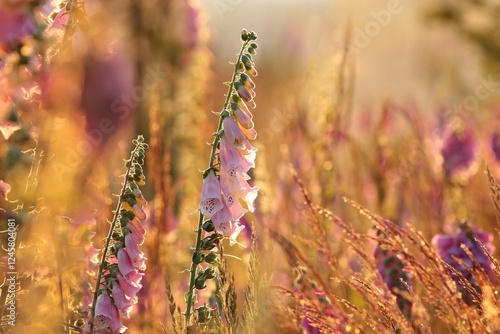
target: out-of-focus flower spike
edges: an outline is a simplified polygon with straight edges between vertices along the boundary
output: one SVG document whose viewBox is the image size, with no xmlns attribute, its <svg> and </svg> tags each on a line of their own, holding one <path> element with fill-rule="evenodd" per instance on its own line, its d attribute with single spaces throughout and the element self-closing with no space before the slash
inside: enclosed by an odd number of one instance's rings
<svg viewBox="0 0 500 334">
<path fill-rule="evenodd" d="M 471 226 L 466 222 L 460 224 L 460 229 L 455 235 L 435 235 L 432 240 L 432 244 L 437 248 L 439 257 L 446 263 L 455 269 L 476 288 L 477 292 L 480 293 L 479 287 L 477 287 L 477 283 L 472 274 L 467 268 L 459 263 L 458 259 L 470 267 L 474 268 L 474 263 L 469 257 L 462 247 L 466 247 L 472 255 L 476 263 L 480 265 L 492 283 L 496 284 L 498 279 L 493 269 L 493 264 L 488 256 L 484 253 L 482 244 L 491 255 L 495 248 L 491 243 L 493 236 L 483 231 L 479 227 Z M 460 281 L 460 276 L 450 272 L 451 275 L 462 295 L 462 299 L 469 305 L 474 303 L 474 298 L 467 290 Z"/>
</svg>

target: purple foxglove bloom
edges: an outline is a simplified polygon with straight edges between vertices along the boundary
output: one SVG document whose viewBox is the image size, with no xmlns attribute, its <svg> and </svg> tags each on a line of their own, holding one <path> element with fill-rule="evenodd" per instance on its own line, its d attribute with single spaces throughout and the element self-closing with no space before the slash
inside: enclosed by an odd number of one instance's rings
<svg viewBox="0 0 500 334">
<path fill-rule="evenodd" d="M 117 258 L 118 260 L 118 267 L 120 272 L 123 276 L 129 283 L 133 283 L 138 284 L 142 278 L 143 274 L 139 273 L 134 267 L 132 261 L 129 256 L 127 252 L 122 248 L 118 252 Z"/>
<path fill-rule="evenodd" d="M 462 131 L 454 129 L 446 136 L 441 152 L 443 159 L 443 168 L 446 175 L 452 177 L 463 175 L 467 176 L 473 172 L 473 171 L 477 156 L 477 144 L 472 131 L 467 129 Z"/>
<path fill-rule="evenodd" d="M 247 145 L 248 141 L 238 125 L 232 117 L 225 117 L 223 122 L 224 130 L 224 137 L 226 137 L 226 140 L 233 145 L 238 148 L 245 149 Z"/>
<path fill-rule="evenodd" d="M 146 215 L 142 207 L 137 203 L 133 206 L 132 210 L 136 217 L 140 220 L 144 220 L 146 219 Z"/>
<path fill-rule="evenodd" d="M 474 278 L 467 268 L 456 261 L 455 258 L 459 259 L 469 267 L 473 268 L 474 264 L 465 251 L 461 247 L 462 244 L 468 249 L 473 256 L 476 262 L 480 265 L 487 275 L 492 283 L 497 283 L 497 277 L 493 269 L 493 265 L 489 258 L 484 252 L 480 244 L 484 245 L 487 250 L 490 254 L 494 252 L 494 248 L 491 242 L 493 238 L 491 235 L 483 231 L 478 227 L 470 227 L 466 224 L 462 224 L 459 232 L 453 235 L 437 235 L 433 237 L 432 244 L 437 248 L 439 257 L 445 262 L 455 269 L 474 286 L 476 286 L 476 282 Z M 470 305 L 473 301 L 473 297 L 465 289 L 459 281 L 458 275 L 451 273 L 452 277 L 455 281 L 460 292 L 462 292 L 462 299 Z"/>
<path fill-rule="evenodd" d="M 239 96 L 244 100 L 248 102 L 252 100 L 252 99 L 255 94 L 256 93 L 252 94 L 250 90 L 248 89 L 243 85 L 239 83 L 235 83 L 235 88 Z"/>
<path fill-rule="evenodd" d="M 211 219 L 216 229 L 224 234 L 227 234 L 225 230 L 225 223 L 230 222 L 231 222 L 232 218 L 231 212 L 224 200 L 223 208 L 214 215 Z"/>
<path fill-rule="evenodd" d="M 134 226 L 137 231 L 143 236 L 147 235 L 146 234 L 146 231 L 142 225 L 141 221 L 136 217 L 137 218 L 135 218 L 129 222 L 130 224 Z"/>
<path fill-rule="evenodd" d="M 240 173 L 246 173 L 250 168 L 254 168 L 255 166 L 254 160 L 249 160 L 255 157 L 251 156 L 248 157 L 244 155 L 233 145 L 227 140 L 225 135 L 223 135 L 220 142 L 220 152 L 219 152 L 221 163 L 224 169 L 229 171 L 234 168 L 236 170 Z"/>
<path fill-rule="evenodd" d="M 203 181 L 202 194 L 202 198 L 200 204 L 200 210 L 203 215 L 208 218 L 211 218 L 224 207 L 221 198 L 221 190 L 220 183 L 214 171 L 210 170 L 207 176 Z"/>
<path fill-rule="evenodd" d="M 144 270 L 146 269 L 144 253 L 139 249 L 137 243 L 131 233 L 129 233 L 124 237 L 125 241 L 125 249 L 129 257 L 132 261 L 135 268 L 139 270 Z"/>
<path fill-rule="evenodd" d="M 246 137 L 247 138 L 250 140 L 254 140 L 257 138 L 257 134 L 256 130 L 252 128 L 248 128 L 240 127 L 241 130 Z M 255 147 L 254 149 L 256 150 Z"/>
<path fill-rule="evenodd" d="M 116 275 L 117 278 L 121 288 L 123 291 L 129 298 L 134 299 L 139 290 L 143 287 L 142 286 L 141 284 L 132 282 L 127 280 L 123 277 L 123 275 L 118 272 Z"/>
<path fill-rule="evenodd" d="M 229 233 L 228 232 L 229 236 L 230 246 L 232 246 L 237 243 L 236 239 L 240 233 L 245 227 L 244 225 L 240 225 L 239 222 L 235 222 L 237 223 L 232 224 L 232 227 Z"/>
<path fill-rule="evenodd" d="M 123 316 L 124 318 L 129 319 L 130 317 L 130 313 L 133 307 L 133 300 L 129 299 L 126 297 L 124 292 L 121 288 L 119 283 L 115 282 L 113 285 L 112 294 L 113 300 L 115 305 Z"/>
<path fill-rule="evenodd" d="M 234 115 L 238 123 L 242 128 L 247 129 L 252 129 L 254 126 L 254 124 L 251 117 L 241 109 L 237 108 L 238 109 L 234 110 Z"/>
<path fill-rule="evenodd" d="M 106 329 L 109 325 L 111 321 L 112 317 L 112 313 L 111 309 L 112 307 L 111 300 L 107 291 L 104 291 L 98 296 L 95 309 L 95 316 L 94 323 L 97 329 Z"/>
<path fill-rule="evenodd" d="M 111 319 L 109 323 L 109 326 L 114 332 L 119 333 L 124 333 L 127 329 L 127 327 L 122 324 L 121 321 L 117 307 L 113 304 L 111 307 L 111 315 L 112 315 Z"/>
<path fill-rule="evenodd" d="M 142 245 L 144 243 L 145 237 L 138 231 L 136 227 L 129 222 L 128 222 L 126 226 L 131 232 L 130 234 L 131 234 L 138 245 Z"/>
</svg>

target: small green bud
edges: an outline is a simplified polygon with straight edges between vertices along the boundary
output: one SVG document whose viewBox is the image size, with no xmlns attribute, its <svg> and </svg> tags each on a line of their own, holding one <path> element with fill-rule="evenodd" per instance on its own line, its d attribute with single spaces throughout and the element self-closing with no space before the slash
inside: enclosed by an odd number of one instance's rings
<svg viewBox="0 0 500 334">
<path fill-rule="evenodd" d="M 127 217 L 121 216 L 119 220 L 121 226 L 124 227 L 126 226 L 129 221 L 129 219 Z"/>
<path fill-rule="evenodd" d="M 131 161 L 130 160 L 126 160 L 125 163 L 125 167 L 129 168 L 131 165 Z"/>
<path fill-rule="evenodd" d="M 246 41 L 248 38 L 248 33 L 246 29 L 243 29 L 241 33 L 241 37 L 242 41 Z"/>
<path fill-rule="evenodd" d="M 206 278 L 207 279 L 212 279 L 216 277 L 217 275 L 217 273 L 213 267 L 208 267 L 205 271 L 204 275 Z"/>
<path fill-rule="evenodd" d="M 205 306 L 201 306 L 196 309 L 198 315 L 198 319 L 200 323 L 208 323 L 211 319 L 211 309 Z"/>
<path fill-rule="evenodd" d="M 201 241 L 201 245 L 200 246 L 202 250 L 210 250 L 214 248 L 215 246 L 214 242 L 213 241 L 208 239 L 209 238 L 206 238 Z"/>
<path fill-rule="evenodd" d="M 131 211 L 127 211 L 129 210 L 122 209 L 120 212 L 121 216 L 126 218 L 130 220 L 133 220 L 135 218 L 135 214 Z"/>
<path fill-rule="evenodd" d="M 196 252 L 194 252 L 192 258 L 192 262 L 197 265 L 198 264 L 202 263 L 204 260 L 204 255 L 200 253 Z"/>
<path fill-rule="evenodd" d="M 229 111 L 225 110 L 222 111 L 220 116 L 223 118 L 227 117 L 228 115 L 229 117 Z"/>
<path fill-rule="evenodd" d="M 218 255 L 212 252 L 203 257 L 205 262 L 210 264 L 215 265 L 218 263 Z"/>
<path fill-rule="evenodd" d="M 215 229 L 215 227 L 212 221 L 210 220 L 208 220 L 204 222 L 202 226 L 202 229 L 207 232 L 213 232 Z"/>
<path fill-rule="evenodd" d="M 250 46 L 251 48 L 256 49 L 258 48 L 258 44 L 256 43 L 251 43 Z"/>
<path fill-rule="evenodd" d="M 203 289 L 207 287 L 206 283 L 206 279 L 203 274 L 201 275 L 199 274 L 203 272 L 200 272 L 196 278 L 195 281 L 195 288 L 199 290 Z"/>
</svg>

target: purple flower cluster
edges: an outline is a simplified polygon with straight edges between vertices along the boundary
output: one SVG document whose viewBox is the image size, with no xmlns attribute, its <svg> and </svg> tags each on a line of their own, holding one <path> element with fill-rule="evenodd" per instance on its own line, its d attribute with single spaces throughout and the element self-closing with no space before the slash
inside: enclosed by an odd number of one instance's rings
<svg viewBox="0 0 500 334">
<path fill-rule="evenodd" d="M 253 100 L 255 96 L 255 85 L 247 74 L 257 75 L 249 52 L 242 55 L 240 70 L 233 85 L 233 94 L 231 95 L 230 110 L 225 110 L 221 112 L 223 130 L 219 143 L 218 156 L 219 168 L 210 168 L 205 172 L 201 200 L 199 207 L 202 214 L 213 222 L 215 229 L 230 237 L 231 243 L 235 243 L 236 237 L 244 227 L 239 223 L 239 219 L 248 211 L 254 212 L 254 204 L 259 188 L 248 185 L 249 178 L 248 171 L 255 166 L 255 161 L 257 149 L 251 145 L 249 140 L 254 140 L 257 136 L 252 119 L 253 117 L 247 106 L 248 102 L 254 109 L 256 106 Z M 254 50 L 257 45 L 252 42 L 247 50 Z M 241 199 L 244 206 L 240 203 Z"/>
<path fill-rule="evenodd" d="M 485 232 L 478 227 L 470 227 L 467 223 L 463 223 L 457 233 L 453 235 L 437 235 L 432 239 L 432 243 L 438 250 L 439 257 L 457 271 L 461 275 L 452 272 L 451 275 L 455 281 L 459 290 L 462 294 L 462 299 L 468 304 L 473 304 L 473 297 L 464 287 L 460 282 L 460 275 L 467 280 L 478 290 L 476 281 L 470 271 L 474 266 L 475 262 L 482 268 L 492 283 L 496 283 L 497 277 L 493 269 L 493 265 L 489 258 L 481 246 L 482 244 L 490 254 L 494 252 L 494 247 L 491 243 L 493 239 L 492 235 Z M 462 247 L 465 247 L 473 255 L 474 261 L 469 257 Z"/>
</svg>

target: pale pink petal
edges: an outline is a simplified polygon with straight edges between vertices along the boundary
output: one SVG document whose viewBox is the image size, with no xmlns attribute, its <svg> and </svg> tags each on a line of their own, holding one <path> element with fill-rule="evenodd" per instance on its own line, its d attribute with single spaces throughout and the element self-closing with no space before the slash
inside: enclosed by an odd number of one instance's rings
<svg viewBox="0 0 500 334">
<path fill-rule="evenodd" d="M 136 227 L 129 222 L 128 222 L 126 226 L 131 232 L 132 235 L 138 245 L 142 245 L 144 243 L 145 237 L 138 231 Z"/>
<path fill-rule="evenodd" d="M 146 236 L 146 231 L 142 225 L 140 220 L 137 217 L 135 218 L 129 222 L 130 224 L 134 226 L 139 233 L 144 236 L 145 234 Z"/>
<path fill-rule="evenodd" d="M 244 155 L 236 147 L 226 140 L 226 136 L 223 135 L 220 142 L 220 152 L 219 152 L 221 163 L 224 169 L 228 171 L 232 169 L 236 170 L 240 173 L 245 173 L 251 168 L 255 167 L 254 161 L 250 160 Z"/>
<path fill-rule="evenodd" d="M 120 286 L 125 294 L 132 299 L 136 297 L 136 295 L 141 288 L 142 288 L 142 284 L 132 282 L 127 280 L 118 272 L 116 276 L 120 285 Z"/>
<path fill-rule="evenodd" d="M 224 202 L 223 208 L 212 217 L 212 221 L 216 229 L 216 230 L 220 231 L 224 233 L 224 227 L 226 223 L 231 221 L 232 219 L 231 211 L 230 210 Z"/>
<path fill-rule="evenodd" d="M 230 143 L 235 146 L 239 148 L 244 148 L 245 146 L 245 142 L 246 138 L 242 131 L 240 129 L 238 125 L 232 117 L 225 117 L 223 123 L 224 131 L 224 135 L 229 142 Z"/>
<path fill-rule="evenodd" d="M 236 243 L 237 243 L 236 239 L 239 234 L 245 227 L 244 225 L 239 225 L 239 223 L 237 221 L 236 224 L 234 224 L 230 233 L 229 239 L 230 241 L 230 246 L 232 246 Z"/>
<path fill-rule="evenodd" d="M 125 235 L 125 249 L 129 257 L 132 261 L 134 267 L 139 270 L 145 270 L 146 268 L 144 261 L 145 260 L 144 255 L 144 254 L 138 247 L 137 243 L 131 233 Z"/>
<path fill-rule="evenodd" d="M 112 313 L 111 309 L 112 307 L 111 300 L 107 291 L 103 291 L 98 297 L 96 303 L 94 325 L 99 329 L 104 329 L 108 327 L 110 322 L 112 318 Z"/>
<path fill-rule="evenodd" d="M 136 217 L 140 220 L 144 220 L 146 219 L 146 215 L 142 207 L 137 203 L 132 207 L 132 210 Z"/>
<path fill-rule="evenodd" d="M 234 114 L 238 123 L 242 128 L 246 129 L 250 129 L 254 127 L 254 124 L 251 117 L 241 109 L 239 108 L 237 108 L 234 112 Z"/>
<path fill-rule="evenodd" d="M 111 308 L 111 314 L 112 316 L 110 321 L 109 322 L 109 326 L 114 332 L 119 333 L 124 333 L 127 329 L 127 327 L 122 324 L 120 318 L 118 310 L 116 306 L 112 305 Z"/>
<path fill-rule="evenodd" d="M 130 313 L 133 308 L 133 304 L 131 304 L 130 300 L 126 298 L 125 294 L 120 285 L 118 282 L 113 283 L 112 296 L 114 303 L 124 318 L 129 319 L 130 317 Z"/>
<path fill-rule="evenodd" d="M 202 198 L 199 206 L 201 212 L 205 217 L 210 218 L 214 216 L 218 212 L 222 209 L 223 205 L 221 198 L 221 192 L 220 183 L 216 176 L 214 171 L 210 170 L 207 176 L 203 181 L 202 194 Z"/>
</svg>

